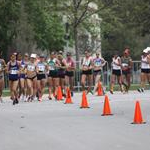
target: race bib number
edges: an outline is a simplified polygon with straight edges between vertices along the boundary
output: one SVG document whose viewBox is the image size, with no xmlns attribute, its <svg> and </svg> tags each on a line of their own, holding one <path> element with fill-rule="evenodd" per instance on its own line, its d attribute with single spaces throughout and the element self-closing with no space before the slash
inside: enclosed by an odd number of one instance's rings
<svg viewBox="0 0 150 150">
<path fill-rule="evenodd" d="M 101 62 L 100 61 L 96 61 L 95 64 L 95 66 L 99 67 L 100 65 L 101 67 Z"/>
<path fill-rule="evenodd" d="M 87 60 L 85 63 L 86 66 L 89 66 L 89 62 Z"/>
<path fill-rule="evenodd" d="M 83 64 L 83 66 L 89 66 L 90 62 L 89 61 L 85 61 Z"/>
<path fill-rule="evenodd" d="M 49 70 L 55 70 L 54 65 L 50 65 L 49 68 Z"/>
<path fill-rule="evenodd" d="M 11 74 L 15 75 L 16 74 L 19 72 L 16 70 L 11 70 L 10 73 Z"/>
<path fill-rule="evenodd" d="M 39 71 L 44 72 L 45 70 L 45 66 L 43 65 L 39 65 L 38 68 Z"/>
<path fill-rule="evenodd" d="M 128 67 L 128 64 L 124 63 L 122 63 L 123 68 L 124 67 Z"/>
<path fill-rule="evenodd" d="M 35 71 L 35 66 L 31 65 L 28 65 L 27 70 L 30 71 Z"/>
</svg>

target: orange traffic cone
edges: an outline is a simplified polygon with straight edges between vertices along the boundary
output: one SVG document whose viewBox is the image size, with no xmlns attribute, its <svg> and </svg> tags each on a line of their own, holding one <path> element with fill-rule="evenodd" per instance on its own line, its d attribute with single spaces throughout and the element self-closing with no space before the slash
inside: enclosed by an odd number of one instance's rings
<svg viewBox="0 0 150 150">
<path fill-rule="evenodd" d="M 98 96 L 103 96 L 103 91 L 101 83 L 99 81 L 98 86 L 98 88 L 97 93 L 98 91 Z"/>
<path fill-rule="evenodd" d="M 82 97 L 82 101 L 80 109 L 81 108 L 90 108 L 88 105 L 87 99 L 85 91 L 83 91 Z"/>
<path fill-rule="evenodd" d="M 103 112 L 102 116 L 110 115 L 114 115 L 111 113 L 111 111 L 109 103 L 109 99 L 107 95 L 105 95 L 105 100 L 104 105 Z"/>
<path fill-rule="evenodd" d="M 58 88 L 57 95 L 57 99 L 58 101 L 63 100 L 62 92 L 61 87 L 60 85 Z"/>
<path fill-rule="evenodd" d="M 132 124 L 143 124 L 147 122 L 143 122 L 143 120 L 141 110 L 139 101 L 136 101 L 135 110 L 134 119 Z"/>
<path fill-rule="evenodd" d="M 68 87 L 66 91 L 67 91 L 67 94 L 65 104 L 72 104 L 73 103 L 71 97 L 70 89 Z"/>
</svg>

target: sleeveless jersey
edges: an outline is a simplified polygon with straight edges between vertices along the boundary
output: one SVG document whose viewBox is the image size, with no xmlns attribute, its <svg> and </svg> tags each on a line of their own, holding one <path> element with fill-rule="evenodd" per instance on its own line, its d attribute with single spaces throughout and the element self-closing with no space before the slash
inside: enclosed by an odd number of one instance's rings
<svg viewBox="0 0 150 150">
<path fill-rule="evenodd" d="M 37 65 L 37 69 L 40 71 L 38 72 L 45 73 L 46 71 L 46 64 L 43 62 L 38 62 Z"/>
<path fill-rule="evenodd" d="M 15 65 L 12 65 L 10 61 L 9 64 L 9 79 L 12 80 L 17 80 L 19 77 L 18 73 L 19 69 L 19 66 L 17 61 L 16 60 Z"/>
<path fill-rule="evenodd" d="M 122 57 L 121 60 L 123 68 L 124 67 L 129 67 L 130 63 L 131 57 Z"/>
<path fill-rule="evenodd" d="M 32 63 L 28 63 L 27 68 L 27 70 L 32 72 L 36 71 L 36 65 Z"/>
<path fill-rule="evenodd" d="M 89 57 L 88 59 L 84 57 L 83 59 L 82 66 L 87 66 L 88 68 L 91 64 L 91 58 Z"/>
<path fill-rule="evenodd" d="M 48 62 L 49 70 L 56 70 L 56 59 L 49 59 Z"/>
<path fill-rule="evenodd" d="M 120 57 L 115 58 L 117 59 L 113 58 L 112 66 L 113 70 L 121 70 L 121 66 L 116 65 L 116 62 L 118 65 L 120 58 Z"/>
<path fill-rule="evenodd" d="M 142 56 L 141 59 L 142 60 L 141 63 L 141 68 L 144 69 L 150 69 L 150 63 L 149 65 L 147 56 L 145 57 Z M 144 61 L 144 62 L 143 63 L 143 61 Z M 147 62 L 147 63 L 146 64 L 146 62 Z"/>
</svg>

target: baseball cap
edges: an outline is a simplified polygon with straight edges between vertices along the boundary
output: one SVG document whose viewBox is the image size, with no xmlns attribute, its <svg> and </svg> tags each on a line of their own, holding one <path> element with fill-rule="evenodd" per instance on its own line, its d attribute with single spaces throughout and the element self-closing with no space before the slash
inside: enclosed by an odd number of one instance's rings
<svg viewBox="0 0 150 150">
<path fill-rule="evenodd" d="M 150 52 L 150 47 L 145 48 L 147 49 L 147 52 Z"/>
<path fill-rule="evenodd" d="M 29 56 L 29 54 L 27 53 L 25 53 L 24 56 Z"/>
<path fill-rule="evenodd" d="M 40 58 L 45 58 L 45 56 L 46 55 L 42 54 L 41 53 Z"/>
<path fill-rule="evenodd" d="M 37 55 L 35 54 L 31 54 L 30 58 L 31 57 L 32 58 L 36 58 Z"/>
<path fill-rule="evenodd" d="M 63 53 L 64 52 L 60 50 L 58 53 L 62 55 Z"/>
</svg>

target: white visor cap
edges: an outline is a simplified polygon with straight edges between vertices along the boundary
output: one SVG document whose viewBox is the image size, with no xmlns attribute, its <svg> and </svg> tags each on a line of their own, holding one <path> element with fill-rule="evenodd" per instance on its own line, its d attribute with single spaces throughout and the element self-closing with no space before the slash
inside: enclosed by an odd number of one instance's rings
<svg viewBox="0 0 150 150">
<path fill-rule="evenodd" d="M 38 56 L 35 54 L 31 54 L 30 58 L 31 57 L 32 58 L 36 58 Z"/>
</svg>

